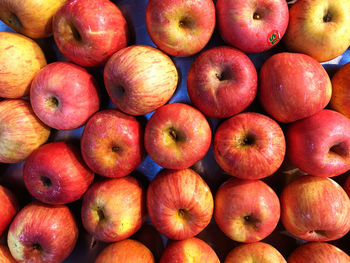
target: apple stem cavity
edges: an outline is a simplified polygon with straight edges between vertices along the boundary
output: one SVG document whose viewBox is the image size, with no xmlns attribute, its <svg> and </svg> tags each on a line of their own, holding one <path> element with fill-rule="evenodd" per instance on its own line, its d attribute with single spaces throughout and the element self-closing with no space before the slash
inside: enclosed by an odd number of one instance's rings
<svg viewBox="0 0 350 263">
<path fill-rule="evenodd" d="M 120 147 L 118 146 L 112 146 L 112 151 L 116 153 L 120 151 Z"/>
<path fill-rule="evenodd" d="M 125 90 L 123 86 L 119 85 L 118 85 L 115 90 L 116 90 L 116 95 L 119 97 L 123 97 L 125 93 Z"/>
<path fill-rule="evenodd" d="M 323 18 L 323 22 L 327 23 L 330 22 L 331 22 L 332 18 L 331 14 L 327 11 L 325 16 Z"/>
<path fill-rule="evenodd" d="M 253 18 L 255 20 L 260 20 L 261 19 L 261 15 L 259 13 L 255 12 L 254 11 Z"/>
<path fill-rule="evenodd" d="M 7 22 L 13 26 L 13 28 L 18 29 L 23 27 L 23 26 L 21 22 L 17 16 L 16 14 L 12 13 L 10 13 L 9 18 L 8 16 Z"/>
<path fill-rule="evenodd" d="M 327 231 L 321 230 L 312 230 L 308 232 L 310 233 L 308 234 L 316 234 L 322 236 L 327 237 L 326 232 Z"/>
<path fill-rule="evenodd" d="M 46 99 L 46 105 L 50 108 L 58 108 L 59 105 L 59 101 L 56 97 L 52 96 Z"/>
<path fill-rule="evenodd" d="M 245 217 L 244 215 L 244 220 L 246 224 L 252 225 L 255 229 L 258 227 L 259 220 L 250 215 L 246 215 Z"/>
<path fill-rule="evenodd" d="M 342 157 L 346 157 L 348 154 L 347 148 L 345 147 L 343 143 L 339 143 L 334 145 L 329 149 L 329 153 L 332 153 L 338 155 Z"/>
<path fill-rule="evenodd" d="M 179 23 L 179 27 L 182 28 L 192 28 L 193 26 L 193 24 L 192 20 L 188 19 L 190 18 L 185 17 L 185 18 L 180 19 Z"/>
<path fill-rule="evenodd" d="M 99 220 L 99 222 L 104 221 L 106 217 L 105 216 L 104 212 L 103 212 L 102 208 L 97 208 L 97 213 Z"/>
<path fill-rule="evenodd" d="M 52 185 L 52 181 L 50 180 L 51 179 L 45 176 L 41 176 L 41 178 L 40 178 L 44 186 L 49 187 L 53 186 Z"/>
<path fill-rule="evenodd" d="M 32 247 L 33 249 L 34 250 L 40 252 L 42 251 L 42 246 L 41 248 L 40 244 L 36 243 L 34 243 Z"/>
<path fill-rule="evenodd" d="M 73 38 L 78 42 L 81 42 L 82 41 L 82 37 L 78 30 L 74 25 L 70 25 L 70 27 L 72 34 Z"/>
</svg>

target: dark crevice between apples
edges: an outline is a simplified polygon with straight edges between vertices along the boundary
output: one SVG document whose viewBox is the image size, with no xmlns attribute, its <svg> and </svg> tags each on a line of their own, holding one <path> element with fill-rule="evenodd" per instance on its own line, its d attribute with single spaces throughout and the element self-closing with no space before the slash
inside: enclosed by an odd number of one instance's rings
<svg viewBox="0 0 350 263">
<path fill-rule="evenodd" d="M 11 24 L 12 27 L 16 29 L 23 28 L 23 25 L 20 20 L 17 16 L 16 14 L 12 13 L 11 12 L 7 20 L 8 24 Z"/>
</svg>

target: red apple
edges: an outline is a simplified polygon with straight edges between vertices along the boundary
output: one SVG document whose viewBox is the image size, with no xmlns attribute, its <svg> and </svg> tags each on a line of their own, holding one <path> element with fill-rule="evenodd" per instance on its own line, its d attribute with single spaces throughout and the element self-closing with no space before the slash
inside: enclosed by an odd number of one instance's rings
<svg viewBox="0 0 350 263">
<path fill-rule="evenodd" d="M 172 103 L 163 106 L 156 111 L 151 117 L 146 124 L 144 141 L 146 150 L 150 157 L 159 165 L 165 168 L 172 169 L 183 169 L 188 168 L 203 158 L 208 151 L 210 146 L 212 133 L 208 122 L 203 114 L 193 107 L 182 103 Z"/>
<path fill-rule="evenodd" d="M 44 123 L 53 128 L 61 130 L 69 130 L 77 128 L 83 125 L 91 115 L 95 113 L 99 109 L 100 103 L 97 84 L 92 75 L 88 73 L 85 69 L 73 64 L 66 62 L 55 62 L 46 66 L 37 74 L 32 83 L 30 94 L 30 98 L 31 104 L 35 113 Z"/>
<path fill-rule="evenodd" d="M 7 246 L 3 245 L 0 245 L 0 262 L 3 263 L 15 263 L 17 262 L 12 256 Z"/>
<path fill-rule="evenodd" d="M 144 245 L 140 242 L 135 240 L 130 239 L 127 239 L 114 243 L 108 246 L 99 254 L 97 258 L 94 262 L 97 263 L 119 263 L 123 262 L 142 263 L 154 263 L 155 261 L 153 255 L 149 249 Z"/>
<path fill-rule="evenodd" d="M 331 108 L 341 113 L 347 117 L 350 118 L 350 98 L 349 94 L 350 86 L 350 62 L 348 62 L 348 63 L 340 67 L 334 75 L 331 80 L 332 84 L 332 95 L 330 103 Z"/>
<path fill-rule="evenodd" d="M 0 102 L 0 127 L 1 132 L 0 149 L 0 163 L 14 163 L 23 161 L 36 149 L 41 145 L 46 142 L 50 134 L 50 128 L 48 127 L 39 120 L 34 113 L 29 102 L 21 99 L 15 99 L 11 100 L 4 100 Z"/>
<path fill-rule="evenodd" d="M 350 201 L 348 196 L 341 186 L 331 179 L 306 175 L 295 179 L 284 188 L 280 197 L 281 205 L 281 220 L 286 230 L 296 237 L 308 241 L 326 241 L 338 239 L 344 236 L 350 229 Z"/>
<path fill-rule="evenodd" d="M 297 120 L 311 116 L 326 107 L 331 98 L 332 88 L 330 79 L 326 71 L 321 64 L 311 57 L 303 54 L 282 52 L 272 56 L 265 61 L 259 73 L 259 99 L 263 107 L 272 117 L 278 121 L 286 123 L 293 122 Z"/>
<path fill-rule="evenodd" d="M 145 13 L 146 19 L 146 25 L 148 33 L 154 43 L 162 50 L 166 53 L 173 56 L 190 56 L 202 50 L 209 41 L 214 31 L 216 21 L 215 14 L 215 6 L 212 0 L 199 0 L 195 1 L 189 0 L 149 0 L 147 4 Z"/>
<path fill-rule="evenodd" d="M 81 150 L 83 158 L 89 167 L 97 174 L 108 177 L 121 177 L 130 174 L 140 163 L 143 157 L 143 131 L 140 124 L 135 117 L 127 115 L 115 109 L 107 109 L 94 114 L 89 120 L 85 126 L 81 139 Z"/>
<path fill-rule="evenodd" d="M 273 120 L 266 116 L 258 113 L 246 112 L 234 116 L 222 123 L 215 132 L 213 145 L 214 149 L 214 155 L 217 162 L 222 169 L 231 175 L 244 179 L 260 179 L 272 175 L 281 165 L 284 159 L 286 146 L 283 132 L 279 125 Z"/>
<path fill-rule="evenodd" d="M 311 242 L 300 246 L 292 252 L 292 253 L 288 258 L 288 263 L 323 263 L 327 262 L 334 263 L 350 263 L 350 257 L 346 253 L 335 246 L 324 242 Z"/>
<path fill-rule="evenodd" d="M 61 262 L 70 255 L 76 243 L 78 232 L 77 224 L 73 215 L 67 206 L 62 205 L 52 206 L 36 202 L 32 202 L 24 207 L 16 216 L 10 226 L 8 234 L 8 245 L 12 255 L 18 262 L 55 263 Z"/>
<path fill-rule="evenodd" d="M 82 66 L 89 67 L 103 66 L 112 55 L 120 49 L 126 47 L 128 43 L 129 33 L 127 23 L 120 9 L 112 2 L 108 0 L 67 0 L 63 6 L 58 10 L 53 19 L 53 33 L 56 44 L 65 57 L 77 64 Z"/>
<path fill-rule="evenodd" d="M 192 64 L 187 77 L 187 90 L 192 103 L 202 112 L 208 116 L 218 118 L 226 118 L 241 112 L 252 103 L 256 95 L 257 89 L 257 73 L 254 65 L 247 55 L 237 49 L 224 46 L 220 46 L 205 51 L 198 56 Z"/>
<path fill-rule="evenodd" d="M 147 191 L 147 208 L 150 219 L 157 230 L 168 238 L 176 240 L 181 240 L 195 236 L 205 228 L 209 223 L 212 217 L 213 209 L 213 198 L 210 189 L 200 175 L 190 169 L 182 170 L 163 170 L 152 180 Z"/>
<path fill-rule="evenodd" d="M 179 241 L 175 241 L 167 245 L 167 246 L 161 258 L 160 263 L 187 263 L 196 262 L 215 263 L 219 263 L 220 261 L 215 252 L 209 245 L 200 239 L 195 237 Z"/>
<path fill-rule="evenodd" d="M 214 217 L 219 227 L 227 236 L 236 241 L 248 243 L 260 241 L 272 233 L 276 227 L 280 217 L 280 205 L 278 197 L 274 191 L 266 184 L 259 180 L 243 180 L 232 178 L 220 186 L 220 187 L 215 196 L 215 204 Z"/>
<path fill-rule="evenodd" d="M 287 262 L 278 250 L 272 246 L 266 243 L 262 242 L 256 242 L 249 244 L 243 244 L 238 246 L 231 250 L 229 254 L 226 257 L 224 263 L 252 262 L 267 263 L 287 263 Z"/>
<path fill-rule="evenodd" d="M 271 48 L 281 40 L 287 28 L 289 18 L 289 14 L 287 2 L 284 0 L 248 0 L 244 1 L 228 0 L 218 0 L 216 6 L 219 32 L 225 42 L 247 53 L 256 53 L 265 51 Z"/>
<path fill-rule="evenodd" d="M 132 115 L 143 115 L 153 111 L 166 103 L 172 96 L 177 86 L 178 80 L 178 75 L 176 67 L 170 58 L 161 51 L 150 46 L 140 45 L 133 45 L 116 52 L 108 61 L 104 69 L 104 82 L 108 93 L 112 101 L 117 108 L 126 113 Z"/>
<path fill-rule="evenodd" d="M 291 124 L 288 128 L 287 135 L 287 153 L 289 158 L 293 164 L 303 171 L 311 175 L 325 177 L 330 177 L 339 175 L 350 169 L 350 120 L 341 114 L 335 111 L 325 109 L 312 116 Z"/>
<path fill-rule="evenodd" d="M 9 225 L 12 219 L 16 214 L 19 208 L 19 206 L 17 198 L 10 190 L 0 185 L 0 208 L 1 206 L 0 215 L 0 236 L 3 236 L 2 235 Z M 1 255 L 0 258 L 1 260 Z"/>
<path fill-rule="evenodd" d="M 145 219 L 146 214 L 145 197 L 145 193 L 140 183 L 135 178 L 128 176 L 125 177 L 112 179 L 107 179 L 103 181 L 94 183 L 84 196 L 81 211 L 83 225 L 87 231 L 97 239 L 104 242 L 116 242 L 128 238 L 139 230 Z"/>
<path fill-rule="evenodd" d="M 83 161 L 79 148 L 75 147 L 72 143 L 63 142 L 54 142 L 43 145 L 33 152 L 26 160 L 23 170 L 23 178 L 27 189 L 37 200 L 49 204 L 65 204 L 73 202 L 80 199 L 94 179 L 94 175 L 92 171 L 90 171 Z"/>
</svg>

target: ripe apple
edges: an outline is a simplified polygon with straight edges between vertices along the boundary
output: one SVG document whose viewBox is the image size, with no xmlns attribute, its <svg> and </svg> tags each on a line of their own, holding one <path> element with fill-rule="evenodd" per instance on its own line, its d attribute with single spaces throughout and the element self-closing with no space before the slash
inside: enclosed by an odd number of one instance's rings
<svg viewBox="0 0 350 263">
<path fill-rule="evenodd" d="M 307 243 L 300 246 L 292 252 L 292 253 L 288 258 L 288 263 L 323 263 L 327 262 L 336 263 L 350 263 L 350 257 L 346 253 L 335 246 L 324 242 L 310 242 L 312 243 Z"/>
<path fill-rule="evenodd" d="M 195 237 L 179 241 L 175 241 L 168 244 L 161 258 L 160 263 L 175 263 L 179 262 L 184 263 L 198 262 L 213 263 L 219 263 L 220 261 L 215 252 L 210 246 L 199 238 Z"/>
<path fill-rule="evenodd" d="M 253 102 L 257 92 L 257 73 L 254 65 L 247 55 L 240 51 L 234 48 L 223 46 L 219 46 L 205 51 L 198 56 L 191 66 L 187 78 L 187 90 L 192 103 L 202 112 L 208 116 L 216 118 L 226 118 L 241 112 Z"/>
<path fill-rule="evenodd" d="M 97 84 L 92 75 L 83 68 L 74 64 L 66 62 L 54 62 L 43 68 L 35 77 L 32 83 L 30 91 L 30 98 L 31 104 L 35 113 L 44 123 L 53 128 L 61 130 L 69 130 L 77 128 L 83 125 L 91 115 L 98 111 L 100 105 L 100 101 Z"/>
<path fill-rule="evenodd" d="M 103 66 L 112 55 L 120 49 L 126 47 L 128 43 L 129 33 L 127 23 L 120 9 L 112 2 L 108 0 L 67 0 L 63 6 L 58 10 L 53 19 L 53 33 L 56 44 L 63 55 L 76 64 L 87 67 L 92 67 Z"/>
<path fill-rule="evenodd" d="M 350 86 L 350 62 L 348 62 L 348 63 L 341 67 L 334 75 L 331 80 L 332 86 L 332 96 L 330 102 L 330 106 L 335 110 L 341 113 L 347 117 L 350 118 L 350 98 L 349 94 Z"/>
<path fill-rule="evenodd" d="M 256 53 L 265 51 L 271 48 L 281 40 L 287 28 L 289 18 L 289 14 L 287 2 L 284 0 L 248 0 L 244 1 L 228 0 L 218 0 L 216 5 L 218 24 L 218 28 L 221 36 L 225 42 L 241 50 L 246 53 Z"/>
<path fill-rule="evenodd" d="M 50 134 L 50 128 L 48 127 L 39 120 L 34 113 L 28 101 L 20 99 L 11 99 L 7 100 L 0 101 L 0 129 L 1 133 L 0 148 L 0 163 L 13 163 L 20 162 L 26 159 L 31 153 L 33 151 L 41 145 L 46 142 Z"/>
<path fill-rule="evenodd" d="M 327 61 L 337 57 L 347 50 L 350 44 L 350 18 L 348 15 L 350 12 L 350 2 L 341 0 L 300 0 L 292 5 L 289 12 L 290 21 L 284 38 L 284 42 L 289 50 L 296 52 L 307 54 L 320 62 Z"/>
<path fill-rule="evenodd" d="M 280 217 L 280 205 L 278 197 L 274 191 L 266 184 L 259 180 L 244 180 L 233 178 L 231 178 L 220 186 L 215 196 L 214 213 L 215 220 L 220 228 L 227 236 L 236 241 L 241 242 L 248 243 L 260 241 L 272 233 L 276 227 Z"/>
<path fill-rule="evenodd" d="M 75 201 L 81 198 L 95 178 L 93 172 L 84 164 L 79 148 L 75 147 L 73 144 L 61 141 L 62 142 L 54 142 L 43 145 L 37 149 L 26 159 L 23 170 L 23 177 L 26 187 L 32 196 L 43 203 L 52 204 L 67 204 Z"/>
<path fill-rule="evenodd" d="M 2 235 L 9 225 L 12 219 L 16 214 L 19 208 L 19 206 L 17 198 L 10 190 L 1 185 L 0 186 L 0 208 L 1 206 L 0 215 L 0 236 L 3 236 Z M 0 257 L 0 263 L 1 261 L 1 255 Z"/>
<path fill-rule="evenodd" d="M 245 244 L 239 245 L 230 251 L 226 257 L 224 263 L 248 262 L 271 263 L 287 263 L 287 262 L 278 250 L 269 244 L 262 242 L 254 242 L 256 243 Z"/>
<path fill-rule="evenodd" d="M 31 38 L 45 38 L 50 36 L 52 32 L 52 20 L 53 16 L 66 0 L 28 0 L 24 1 L 20 0 L 0 0 L 0 19 L 5 23 L 11 28 L 19 33 L 27 36 Z"/>
<path fill-rule="evenodd" d="M 220 167 L 229 174 L 242 179 L 260 179 L 272 175 L 281 165 L 284 159 L 286 147 L 284 135 L 280 126 L 272 119 L 260 113 L 246 112 L 234 116 L 226 120 L 219 126 L 214 135 L 214 140 L 213 145 L 215 158 Z"/>
<path fill-rule="evenodd" d="M 151 117 L 146 124 L 144 140 L 146 150 L 150 157 L 159 165 L 165 168 L 172 169 L 183 169 L 188 168 L 203 158 L 208 151 L 210 146 L 212 133 L 208 122 L 203 114 L 195 108 L 186 104 L 180 103 L 172 103 L 163 106 L 156 111 Z"/>
<path fill-rule="evenodd" d="M 286 230 L 296 237 L 308 241 L 326 241 L 338 239 L 344 236 L 350 229 L 350 201 L 348 196 L 341 186 L 330 178 L 317 177 L 308 175 L 298 177 L 291 182 L 284 188 L 280 197 L 281 207 L 281 220 Z"/>
<path fill-rule="evenodd" d="M 140 184 L 135 178 L 128 176 L 120 178 L 108 179 L 93 184 L 84 196 L 81 210 L 81 214 L 83 225 L 88 232 L 95 237 L 95 239 L 105 242 L 116 242 L 128 238 L 139 230 L 143 223 L 146 217 L 145 192 Z"/>
<path fill-rule="evenodd" d="M 73 215 L 67 206 L 61 205 L 53 206 L 40 203 L 36 201 L 29 204 L 22 208 L 16 216 L 10 226 L 8 234 L 8 245 L 12 255 L 18 262 L 55 263 L 61 262 L 70 255 L 76 243 L 78 235 L 78 228 L 75 219 Z"/>
<path fill-rule="evenodd" d="M 332 88 L 330 79 L 326 71 L 321 64 L 311 57 L 303 54 L 282 52 L 272 56 L 265 61 L 259 73 L 259 99 L 264 109 L 276 120 L 281 122 L 288 123 L 311 116 L 326 107 L 331 98 Z"/>
<path fill-rule="evenodd" d="M 0 97 L 5 98 L 19 98 L 28 95 L 31 83 L 34 77 L 46 64 L 46 59 L 42 50 L 38 44 L 29 38 L 16 33 L 6 32 L 0 32 Z M 1 13 L 1 5 L 0 7 L 0 15 Z"/>
<path fill-rule="evenodd" d="M 178 80 L 178 75 L 176 67 L 170 58 L 165 54 L 159 50 L 150 46 L 142 45 L 133 45 L 116 52 L 109 60 L 104 69 L 104 82 L 108 93 L 112 101 L 119 110 L 131 115 L 143 115 L 153 111 L 166 103 L 172 96 L 177 86 Z"/>
<path fill-rule="evenodd" d="M 7 246 L 3 245 L 0 245 L 0 262 L 3 263 L 15 263 L 17 262 L 12 256 Z"/>
<path fill-rule="evenodd" d="M 100 253 L 94 263 L 115 263 L 122 262 L 143 263 L 155 263 L 154 257 L 150 250 L 144 245 L 140 242 L 135 240 L 129 239 L 124 239 L 126 240 L 119 241 L 108 246 Z"/>
<path fill-rule="evenodd" d="M 332 177 L 344 173 L 350 169 L 350 120 L 341 114 L 332 110 L 325 109 L 312 116 L 293 123 L 288 127 L 287 134 L 287 155 L 293 164 L 303 171 L 311 175 L 325 177 Z"/>
<path fill-rule="evenodd" d="M 216 21 L 215 12 L 215 6 L 212 0 L 199 0 L 195 1 L 189 0 L 161 0 L 149 0 L 147 4 L 145 13 L 146 19 L 146 25 L 148 33 L 154 43 L 162 50 L 166 53 L 173 56 L 189 56 L 197 53 L 204 48 L 209 41 L 214 31 Z"/>
<path fill-rule="evenodd" d="M 167 237 L 174 240 L 181 240 L 195 236 L 205 228 L 209 223 L 212 217 L 214 203 L 212 194 L 209 187 L 199 174 L 190 169 L 182 170 L 162 170 L 151 182 L 147 191 L 147 210 L 152 223 L 158 231 Z"/>
<path fill-rule="evenodd" d="M 143 132 L 141 125 L 135 117 L 123 113 L 114 109 L 107 109 L 94 114 L 89 120 L 85 126 L 81 139 L 81 149 L 82 155 L 87 165 L 97 174 L 108 177 L 122 177 L 131 173 L 139 165 L 142 160 L 144 151 L 143 142 Z"/>
</svg>

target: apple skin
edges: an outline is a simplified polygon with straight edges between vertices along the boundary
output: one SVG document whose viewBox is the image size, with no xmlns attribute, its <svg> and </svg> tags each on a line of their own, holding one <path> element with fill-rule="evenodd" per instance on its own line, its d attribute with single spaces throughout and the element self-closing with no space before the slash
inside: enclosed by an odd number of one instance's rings
<svg viewBox="0 0 350 263">
<path fill-rule="evenodd" d="M 168 54 L 174 56 L 189 56 L 197 53 L 204 48 L 209 41 L 214 31 L 216 21 L 215 12 L 215 6 L 212 0 L 199 0 L 195 1 L 189 0 L 164 0 L 160 1 L 154 0 L 149 0 L 147 4 L 145 13 L 146 19 L 146 25 L 148 33 L 153 42 L 163 51 Z"/>
<path fill-rule="evenodd" d="M 321 64 L 311 57 L 304 54 L 282 52 L 269 57 L 264 63 L 259 73 L 259 90 L 258 94 L 260 102 L 267 113 L 279 122 L 288 123 L 311 116 L 326 107 L 331 98 L 332 88 L 330 79 L 326 71 Z"/>
<path fill-rule="evenodd" d="M 112 55 L 117 51 L 127 46 L 129 37 L 129 32 L 127 23 L 120 9 L 112 2 L 108 0 L 67 0 L 63 6 L 58 10 L 53 19 L 53 33 L 55 41 L 59 49 L 66 58 L 79 65 L 86 67 L 94 67 L 103 66 Z"/>
<path fill-rule="evenodd" d="M 95 114 L 90 118 L 85 126 L 81 139 L 81 153 L 87 165 L 97 174 L 108 177 L 122 177 L 128 175 L 139 165 L 142 160 L 144 152 L 143 141 L 143 131 L 141 125 L 135 117 L 123 113 L 114 109 L 106 109 Z"/>
<path fill-rule="evenodd" d="M 350 198 L 350 176 L 348 175 L 346 179 L 343 187 L 344 189 Z"/>
<path fill-rule="evenodd" d="M 144 263 L 155 263 L 154 257 L 150 250 L 144 245 L 140 242 L 135 240 L 129 239 L 124 239 L 126 240 L 119 241 L 108 246 L 100 253 L 94 263 L 114 263 L 123 262 Z"/>
<path fill-rule="evenodd" d="M 168 244 L 160 260 L 160 263 L 185 263 L 198 262 L 215 263 L 219 263 L 220 261 L 214 250 L 205 242 L 198 238 L 195 237 L 179 241 L 175 241 Z"/>
<path fill-rule="evenodd" d="M 0 125 L 1 129 L 0 152 L 0 163 L 13 163 L 20 162 L 26 159 L 34 150 L 47 141 L 50 134 L 50 129 L 37 118 L 28 101 L 20 99 L 11 99 L 7 100 L 0 101 Z"/>
<path fill-rule="evenodd" d="M 256 243 L 245 244 L 239 245 L 230 251 L 226 257 L 224 263 L 248 262 L 271 263 L 287 263 L 287 262 L 278 250 L 269 244 L 262 242 L 254 242 Z"/>
<path fill-rule="evenodd" d="M 306 175 L 298 177 L 291 182 L 283 189 L 280 197 L 281 207 L 281 220 L 286 230 L 296 237 L 308 241 L 328 241 L 338 239 L 344 236 L 350 230 L 350 201 L 348 196 L 341 186 L 331 179 L 327 178 Z"/>
<path fill-rule="evenodd" d="M 208 151 L 210 146 L 212 133 L 208 122 L 203 114 L 195 108 L 186 104 L 180 103 L 172 103 L 163 106 L 156 111 L 147 122 L 145 130 L 144 141 L 146 150 L 150 157 L 159 165 L 165 168 L 172 169 L 183 169 L 188 168 L 203 158 Z"/>
<path fill-rule="evenodd" d="M 158 231 L 168 238 L 175 240 L 181 240 L 193 237 L 202 231 L 209 223 L 212 217 L 214 203 L 212 194 L 208 186 L 199 174 L 190 169 L 184 169 L 182 170 L 162 170 L 151 182 L 147 191 L 147 210 L 152 223 Z"/>
<path fill-rule="evenodd" d="M 187 77 L 187 90 L 192 103 L 203 113 L 207 116 L 218 118 L 225 118 L 239 113 L 249 106 L 253 101 L 257 92 L 257 73 L 254 65 L 247 55 L 237 49 L 225 46 L 219 46 L 205 51 L 198 56 L 192 64 Z"/>
<path fill-rule="evenodd" d="M 92 114 L 99 110 L 100 104 L 100 100 L 97 83 L 91 74 L 88 73 L 84 68 L 68 62 L 54 62 L 45 67 L 37 74 L 33 80 L 30 91 L 30 101 L 34 111 L 39 118 L 47 125 L 58 130 L 70 130 L 75 129 L 83 125 Z"/>
<path fill-rule="evenodd" d="M 219 126 L 214 135 L 213 146 L 215 158 L 220 167 L 230 175 L 243 179 L 260 179 L 272 175 L 281 165 L 284 159 L 286 148 L 284 133 L 279 125 L 272 119 L 260 113 L 249 112 L 245 112 L 236 115 L 226 120 Z"/>
<path fill-rule="evenodd" d="M 12 256 L 7 246 L 3 245 L 0 245 L 0 262 L 3 263 L 15 263 L 17 262 Z"/>
<path fill-rule="evenodd" d="M 12 255 L 17 262 L 58 263 L 62 261 L 69 256 L 75 246 L 78 236 L 78 228 L 74 217 L 68 207 L 64 205 L 51 206 L 36 201 L 29 204 L 22 208 L 11 223 L 8 235 L 8 245 Z"/>
<path fill-rule="evenodd" d="M 350 44 L 350 26 L 349 28 L 350 18 L 348 15 L 350 12 L 350 1 L 334 0 L 301 0 L 293 4 L 289 11 L 289 24 L 284 38 L 284 42 L 288 50 L 295 52 L 307 54 L 320 62 L 324 62 L 333 59 L 337 57 L 347 50 Z"/>
<path fill-rule="evenodd" d="M 19 208 L 19 204 L 16 196 L 8 189 L 1 185 L 0 186 L 0 208 L 1 206 L 0 215 L 0 238 L 9 225 L 11 221 L 16 214 Z M 0 258 L 1 260 L 1 255 Z"/>
<path fill-rule="evenodd" d="M 88 188 L 94 179 L 94 173 L 84 164 L 79 148 L 70 143 L 60 141 L 62 142 L 53 142 L 43 145 L 37 149 L 26 159 L 23 170 L 23 177 L 26 187 L 32 196 L 43 203 L 52 204 L 67 204 L 75 201 L 81 198 Z"/>
<path fill-rule="evenodd" d="M 107 179 L 103 181 L 94 183 L 84 196 L 81 211 L 81 215 L 84 228 L 98 240 L 105 242 L 113 242 L 120 241 L 129 237 L 139 230 L 146 218 L 146 204 L 145 191 L 139 182 L 133 177 L 127 176 L 121 178 Z"/>
<path fill-rule="evenodd" d="M 325 109 L 312 116 L 290 124 L 287 131 L 287 154 L 291 162 L 301 170 L 311 175 L 323 177 L 332 177 L 344 173 L 350 169 L 350 120 L 341 114 L 332 110 Z"/>
<path fill-rule="evenodd" d="M 31 83 L 36 74 L 46 65 L 46 59 L 42 50 L 38 44 L 31 39 L 20 34 L 9 32 L 0 32 L 0 73 L 1 71 L 0 80 L 0 97 L 5 98 L 19 98 L 28 95 L 29 93 Z"/>
<path fill-rule="evenodd" d="M 35 39 L 49 37 L 52 33 L 52 22 L 53 16 L 66 0 L 28 0 L 24 1 L 20 0 L 0 0 L 0 19 L 5 23 L 11 28 L 19 33 Z"/>
<path fill-rule="evenodd" d="M 349 108 L 350 102 L 349 90 L 350 88 L 350 62 L 348 62 L 348 63 L 342 66 L 334 75 L 331 80 L 332 86 L 332 96 L 330 102 L 330 107 L 335 110 L 346 116 L 348 118 L 350 118 L 350 106 Z"/>
<path fill-rule="evenodd" d="M 350 257 L 346 253 L 335 246 L 324 242 L 313 242 L 307 243 L 302 245 L 295 249 L 292 253 L 288 258 L 288 263 L 322 263 L 326 262 L 337 263 L 350 263 Z"/>
<path fill-rule="evenodd" d="M 289 14 L 287 2 L 284 0 L 248 0 L 244 1 L 228 0 L 218 0 L 216 4 L 218 28 L 221 36 L 225 42 L 241 50 L 246 53 L 256 53 L 265 51 L 273 47 L 283 36 L 287 28 L 289 18 Z"/>
<path fill-rule="evenodd" d="M 276 227 L 280 217 L 280 206 L 279 199 L 275 192 L 266 184 L 259 180 L 244 180 L 231 178 L 220 186 L 215 196 L 214 213 L 215 220 L 222 231 L 230 238 L 238 242 L 250 243 L 259 241 L 271 234 Z"/>
</svg>

